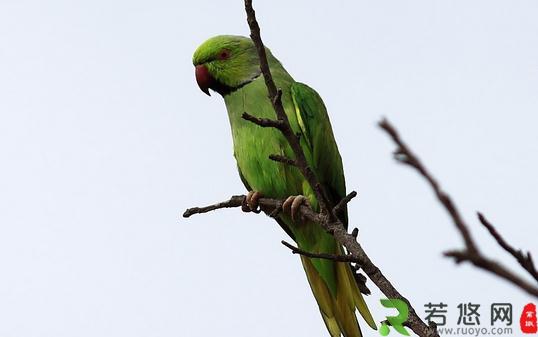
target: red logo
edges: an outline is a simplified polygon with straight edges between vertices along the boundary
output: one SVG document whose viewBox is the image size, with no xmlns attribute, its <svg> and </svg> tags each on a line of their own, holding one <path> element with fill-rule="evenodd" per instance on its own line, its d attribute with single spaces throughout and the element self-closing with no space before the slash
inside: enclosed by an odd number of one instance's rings
<svg viewBox="0 0 538 337">
<path fill-rule="evenodd" d="M 529 334 L 533 333 L 537 333 L 538 329 L 537 322 L 536 309 L 536 305 L 532 303 L 528 303 L 523 309 L 520 319 L 520 326 L 523 333 Z"/>
</svg>

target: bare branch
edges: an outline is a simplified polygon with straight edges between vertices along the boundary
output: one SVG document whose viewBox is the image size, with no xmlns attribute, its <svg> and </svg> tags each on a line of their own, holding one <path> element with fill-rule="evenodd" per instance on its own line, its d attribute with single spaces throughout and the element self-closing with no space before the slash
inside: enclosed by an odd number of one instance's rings
<svg viewBox="0 0 538 337">
<path fill-rule="evenodd" d="M 282 244 L 287 247 L 291 250 L 293 254 L 297 254 L 305 256 L 311 258 L 325 259 L 340 262 L 354 263 L 358 263 L 357 259 L 350 255 L 341 255 L 321 253 L 315 253 L 309 252 L 294 246 L 285 241 L 281 241 Z"/>
<path fill-rule="evenodd" d="M 506 241 L 497 231 L 493 225 L 486 219 L 484 215 L 479 212 L 477 214 L 480 222 L 489 232 L 494 238 L 501 247 L 516 259 L 521 266 L 538 282 L 538 272 L 535 267 L 530 251 L 526 255 L 520 250 L 516 250 L 509 244 Z"/>
<path fill-rule="evenodd" d="M 341 200 L 333 209 L 333 213 L 336 217 L 337 216 L 342 213 L 345 209 L 347 205 L 351 200 L 357 196 L 357 192 L 356 191 L 352 191 Z"/>
<path fill-rule="evenodd" d="M 245 8 L 247 15 L 247 21 L 251 32 L 250 36 L 254 43 L 259 57 L 260 67 L 263 76 L 268 90 L 270 100 L 276 113 L 277 119 L 283 123 L 282 127 L 278 127 L 287 140 L 295 155 L 297 166 L 315 193 L 321 212 L 330 214 L 331 205 L 324 192 L 322 185 L 318 183 L 317 179 L 313 171 L 309 166 L 304 153 L 301 147 L 299 140 L 295 135 L 291 127 L 283 106 L 281 98 L 282 94 L 281 90 L 277 88 L 271 74 L 265 48 L 260 35 L 260 28 L 255 16 L 255 12 L 252 6 L 252 0 L 245 0 Z"/>
<path fill-rule="evenodd" d="M 240 207 L 243 203 L 245 199 L 245 195 L 238 195 L 236 196 L 232 196 L 229 200 L 221 202 L 211 205 L 203 207 L 195 207 L 187 209 L 183 214 L 183 218 L 187 218 L 195 214 L 201 214 L 216 210 L 218 209 Z"/>
<path fill-rule="evenodd" d="M 242 118 L 249 121 L 262 127 L 272 127 L 281 130 L 284 128 L 285 124 L 280 120 L 276 120 L 265 118 L 259 118 L 251 115 L 246 112 L 242 113 Z"/>
<path fill-rule="evenodd" d="M 184 212 L 183 217 L 187 218 L 196 214 L 201 214 L 220 209 L 241 207 L 246 197 L 245 195 L 235 195 L 228 200 L 210 205 L 206 206 L 189 208 Z M 258 199 L 258 204 L 261 209 L 268 214 L 270 214 L 275 210 L 281 208 L 284 200 L 268 198 L 261 197 L 263 198 Z M 315 222 L 319 222 L 322 218 L 320 214 L 314 211 L 309 207 L 305 205 L 300 205 L 298 213 L 306 219 Z"/>
<path fill-rule="evenodd" d="M 457 264 L 467 261 L 479 268 L 485 270 L 502 278 L 517 286 L 533 296 L 538 297 L 538 286 L 532 284 L 499 263 L 483 255 L 478 248 L 469 230 L 468 225 L 464 222 L 463 218 L 455 205 L 449 195 L 444 192 L 436 180 L 428 171 L 418 158 L 407 146 L 401 139 L 395 128 L 385 119 L 378 124 L 392 139 L 397 146 L 394 157 L 398 161 L 415 169 L 429 184 L 440 202 L 449 214 L 452 220 L 462 237 L 465 244 L 465 249 L 445 252 L 445 256 L 453 258 Z M 483 224 L 502 247 L 515 257 L 526 270 L 534 277 L 536 273 L 529 253 L 526 259 L 521 252 L 517 252 L 505 242 L 483 216 L 479 215 L 480 220 Z"/>
<path fill-rule="evenodd" d="M 443 191 L 436 180 L 427 170 L 417 157 L 407 146 L 401 139 L 395 128 L 384 118 L 379 124 L 380 127 L 388 133 L 397 146 L 397 148 L 394 153 L 394 158 L 401 163 L 415 168 L 428 182 L 433 190 L 439 201 L 444 207 L 450 215 L 463 238 L 468 251 L 473 252 L 477 249 L 476 248 L 469 231 L 456 207 L 449 196 Z"/>
<path fill-rule="evenodd" d="M 292 166 L 298 166 L 297 161 L 282 155 L 275 154 L 271 154 L 270 156 L 269 154 L 269 159 L 270 159 L 274 161 L 279 162 Z"/>
<path fill-rule="evenodd" d="M 510 282 L 533 296 L 538 297 L 538 288 L 525 280 L 496 261 L 484 256 L 480 253 L 471 253 L 465 250 L 454 250 L 452 251 L 443 252 L 445 256 L 454 258 L 456 263 L 469 262 L 476 266 Z"/>
<path fill-rule="evenodd" d="M 410 328 L 418 335 L 422 337 L 439 337 L 436 329 L 425 324 L 420 318 L 410 303 L 392 284 L 379 269 L 370 259 L 362 247 L 356 240 L 356 235 L 358 231 L 354 230 L 352 234 L 347 233 L 339 219 L 332 220 L 325 214 L 317 213 L 313 209 L 306 205 L 300 205 L 298 212 L 299 216 L 309 222 L 318 224 L 335 237 L 336 241 L 343 245 L 349 254 L 344 257 L 350 260 L 347 262 L 353 262 L 360 266 L 376 286 L 389 298 L 397 298 L 406 302 L 409 307 L 409 314 L 408 323 Z M 205 213 L 217 209 L 233 207 L 241 207 L 245 196 L 233 196 L 230 200 L 203 207 L 197 207 L 189 209 L 184 213 L 185 217 L 195 214 Z M 278 214 L 282 207 L 283 200 L 267 198 L 260 198 L 258 201 L 260 208 L 267 214 L 271 215 Z"/>
</svg>

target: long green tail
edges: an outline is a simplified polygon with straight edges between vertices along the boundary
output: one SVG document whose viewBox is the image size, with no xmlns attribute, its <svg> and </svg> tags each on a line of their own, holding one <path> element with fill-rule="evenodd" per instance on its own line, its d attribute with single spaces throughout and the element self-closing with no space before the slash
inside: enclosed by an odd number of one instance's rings
<svg viewBox="0 0 538 337">
<path fill-rule="evenodd" d="M 317 302 L 324 321 L 332 337 L 339 337 L 343 334 L 344 337 L 362 337 L 361 331 L 355 313 L 355 309 L 358 309 L 361 315 L 371 328 L 376 329 L 376 325 L 372 316 L 368 308 L 358 287 L 349 263 L 339 262 L 334 262 L 334 268 L 336 284 L 336 294 L 332 293 L 326 283 L 322 278 L 312 262 L 312 259 L 302 256 L 300 257 L 310 285 Z M 338 247 L 338 254 L 342 254 L 342 248 Z"/>
</svg>

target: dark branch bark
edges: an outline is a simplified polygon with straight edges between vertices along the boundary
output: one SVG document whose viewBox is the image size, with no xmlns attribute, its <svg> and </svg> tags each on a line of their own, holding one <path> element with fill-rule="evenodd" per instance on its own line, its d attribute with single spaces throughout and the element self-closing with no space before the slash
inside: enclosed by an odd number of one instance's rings
<svg viewBox="0 0 538 337">
<path fill-rule="evenodd" d="M 285 156 L 276 154 L 271 154 L 270 156 L 269 154 L 269 159 L 273 160 L 274 161 L 283 163 L 289 165 L 294 166 L 298 166 L 297 162 L 294 160 Z"/>
<path fill-rule="evenodd" d="M 418 171 L 420 175 L 426 179 L 430 185 L 439 201 L 449 213 L 461 235 L 469 252 L 474 252 L 476 248 L 469 231 L 456 207 L 449 196 L 443 191 L 436 180 L 427 170 L 417 157 L 407 146 L 401 139 L 395 128 L 385 119 L 378 124 L 382 129 L 388 133 L 397 146 L 397 148 L 394 153 L 394 158 L 401 163 L 412 167 Z"/>
<path fill-rule="evenodd" d="M 227 208 L 241 207 L 246 197 L 243 194 L 238 196 L 232 196 L 229 200 L 221 202 L 211 205 L 203 207 L 195 207 L 187 209 L 183 214 L 183 218 L 188 218 L 195 214 L 201 214 L 216 210 L 218 209 Z"/>
<path fill-rule="evenodd" d="M 357 263 L 357 260 L 353 256 L 347 255 L 341 255 L 322 253 L 315 253 L 309 252 L 294 246 L 285 241 L 281 241 L 282 244 L 287 247 L 291 250 L 293 254 L 297 254 L 312 258 L 326 259 L 338 262 Z"/>
<path fill-rule="evenodd" d="M 535 266 L 530 251 L 526 255 L 520 250 L 516 250 L 509 244 L 506 241 L 498 232 L 492 224 L 479 212 L 477 213 L 480 223 L 485 227 L 501 247 L 516 259 L 521 266 L 538 282 L 538 273 Z"/>
<path fill-rule="evenodd" d="M 245 8 L 247 15 L 247 21 L 251 32 L 250 36 L 254 43 L 259 57 L 260 67 L 265 83 L 267 87 L 270 99 L 276 114 L 277 120 L 283 124 L 279 129 L 285 137 L 294 153 L 297 166 L 315 193 L 321 212 L 330 214 L 329 211 L 332 206 L 326 197 L 322 187 L 317 181 L 317 179 L 313 171 L 309 166 L 299 140 L 295 135 L 291 127 L 283 106 L 281 98 L 282 94 L 281 90 L 277 89 L 271 74 L 264 45 L 261 38 L 259 25 L 256 19 L 251 0 L 245 0 Z"/>
<path fill-rule="evenodd" d="M 242 113 L 242 118 L 253 123 L 258 125 L 262 127 L 272 127 L 281 130 L 285 127 L 285 124 L 280 120 L 276 120 L 264 118 L 259 118 L 251 115 L 246 112 Z"/>
<path fill-rule="evenodd" d="M 453 258 L 457 264 L 467 261 L 479 268 L 487 271 L 512 283 L 533 296 L 538 297 L 538 286 L 527 281 L 518 275 L 508 269 L 501 264 L 483 255 L 478 248 L 470 232 L 468 227 L 456 206 L 448 194 L 443 191 L 437 181 L 414 154 L 401 139 L 397 131 L 388 121 L 384 119 L 378 124 L 392 139 L 397 146 L 394 156 L 397 161 L 413 168 L 427 181 L 440 202 L 449 214 L 452 220 L 463 239 L 465 247 L 463 250 L 456 250 L 445 252 L 445 256 Z M 479 214 L 480 221 L 488 229 L 490 233 L 505 250 L 515 257 L 518 261 L 532 276 L 536 278 L 536 270 L 534 266 L 529 252 L 526 259 L 521 252 L 517 252 L 503 240 L 493 227 L 484 217 Z"/>
<path fill-rule="evenodd" d="M 357 196 L 357 192 L 356 191 L 352 191 L 341 200 L 333 209 L 333 213 L 337 218 L 339 214 L 340 214 L 345 210 L 347 205 L 351 200 Z"/>
<path fill-rule="evenodd" d="M 406 302 L 409 307 L 409 317 L 407 322 L 410 329 L 418 335 L 422 337 L 439 337 L 436 329 L 425 324 L 420 318 L 410 303 L 392 284 L 371 260 L 356 239 L 355 232 L 352 234 L 347 233 L 342 223 L 337 219 L 332 221 L 327 215 L 316 212 L 306 205 L 301 205 L 298 212 L 301 217 L 307 221 L 319 224 L 323 228 L 334 236 L 337 241 L 345 247 L 348 252 L 346 256 L 347 262 L 353 262 L 359 265 L 377 287 L 389 298 L 397 298 Z M 195 214 L 199 214 L 223 208 L 240 207 L 243 203 L 245 196 L 234 196 L 226 201 L 203 207 L 197 207 L 186 210 L 183 216 L 188 217 Z M 283 200 L 267 198 L 260 198 L 258 202 L 260 207 L 265 213 L 270 214 L 281 208 Z"/>
</svg>

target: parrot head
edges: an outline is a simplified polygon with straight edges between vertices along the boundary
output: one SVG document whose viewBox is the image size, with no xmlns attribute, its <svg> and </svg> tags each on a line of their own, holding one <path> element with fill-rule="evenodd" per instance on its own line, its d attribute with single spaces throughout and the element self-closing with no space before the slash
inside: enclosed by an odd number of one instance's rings
<svg viewBox="0 0 538 337">
<path fill-rule="evenodd" d="M 209 88 L 224 96 L 228 93 L 250 82 L 259 76 L 261 72 L 259 66 L 258 56 L 254 45 L 251 39 L 243 36 L 221 35 L 210 38 L 199 46 L 196 50 L 193 56 L 193 63 L 195 67 L 195 72 L 196 80 L 201 90 L 209 96 Z"/>
</svg>

